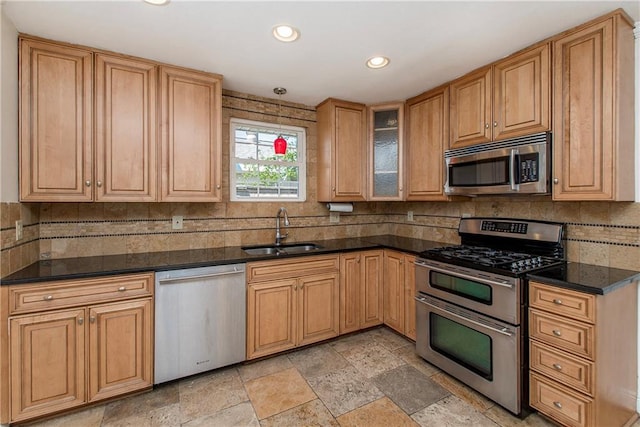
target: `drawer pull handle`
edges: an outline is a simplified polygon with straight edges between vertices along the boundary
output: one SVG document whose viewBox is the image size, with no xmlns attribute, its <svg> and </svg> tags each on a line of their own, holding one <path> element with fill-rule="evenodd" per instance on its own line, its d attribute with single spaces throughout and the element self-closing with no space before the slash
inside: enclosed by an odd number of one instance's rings
<svg viewBox="0 0 640 427">
<path fill-rule="evenodd" d="M 555 336 L 560 337 L 562 335 L 560 330 L 554 330 L 552 331 Z"/>
<path fill-rule="evenodd" d="M 118 291 L 121 292 L 126 291 L 126 287 L 122 286 L 118 288 Z"/>
<path fill-rule="evenodd" d="M 553 303 L 557 305 L 562 305 L 562 300 L 558 299 L 553 299 Z"/>
<path fill-rule="evenodd" d="M 562 369 L 562 366 L 561 365 L 556 363 L 557 364 L 554 364 L 552 365 L 554 369 L 558 370 L 559 371 L 563 370 Z"/>
<path fill-rule="evenodd" d="M 562 403 L 557 401 L 554 401 L 553 403 L 556 408 L 561 409 L 562 409 Z"/>
<path fill-rule="evenodd" d="M 43 297 L 43 300 L 48 301 L 49 301 L 53 300 L 53 296 L 51 295 L 47 295 Z"/>
</svg>

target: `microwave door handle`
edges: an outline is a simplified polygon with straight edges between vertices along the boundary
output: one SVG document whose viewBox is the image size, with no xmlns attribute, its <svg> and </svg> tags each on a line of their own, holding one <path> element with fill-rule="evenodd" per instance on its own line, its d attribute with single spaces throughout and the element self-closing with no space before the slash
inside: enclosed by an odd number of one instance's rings
<svg viewBox="0 0 640 427">
<path fill-rule="evenodd" d="M 519 152 L 515 147 L 510 150 L 509 173 L 510 187 L 512 191 L 519 191 L 519 185 L 516 181 L 516 159 Z"/>
</svg>

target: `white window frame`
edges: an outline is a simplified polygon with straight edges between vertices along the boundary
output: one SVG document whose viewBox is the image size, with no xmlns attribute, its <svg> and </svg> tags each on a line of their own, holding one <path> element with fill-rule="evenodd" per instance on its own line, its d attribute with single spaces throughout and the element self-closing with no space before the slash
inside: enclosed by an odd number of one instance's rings
<svg viewBox="0 0 640 427">
<path fill-rule="evenodd" d="M 230 187 L 229 189 L 231 202 L 306 202 L 306 129 L 302 127 L 282 125 L 266 122 L 257 121 L 235 118 L 231 118 L 229 128 L 230 161 L 229 176 Z M 287 162 L 288 165 L 293 165 L 298 166 L 298 179 L 299 189 L 298 196 L 294 198 L 282 197 L 267 197 L 245 198 L 238 198 L 236 188 L 237 179 L 236 174 L 236 163 L 246 163 L 248 159 L 242 159 L 236 158 L 235 151 L 236 144 L 235 137 L 235 128 L 247 126 L 254 128 L 263 129 L 268 132 L 277 133 L 281 130 L 291 133 L 297 133 L 298 154 L 296 163 Z M 277 164 L 283 164 L 277 161 L 261 160 L 250 160 L 251 163 L 270 165 Z"/>
</svg>

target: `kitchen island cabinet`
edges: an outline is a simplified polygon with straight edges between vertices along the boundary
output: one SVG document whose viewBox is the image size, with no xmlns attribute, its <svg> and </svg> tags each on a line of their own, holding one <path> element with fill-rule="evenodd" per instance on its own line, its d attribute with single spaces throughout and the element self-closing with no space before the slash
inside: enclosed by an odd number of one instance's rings
<svg viewBox="0 0 640 427">
<path fill-rule="evenodd" d="M 634 94 L 639 93 L 634 87 L 634 51 L 633 22 L 620 10 L 562 34 L 553 41 L 554 63 L 553 184 L 553 199 L 571 201 L 599 200 L 618 201 L 634 201 Z"/>
<path fill-rule="evenodd" d="M 317 186 L 319 202 L 344 202 L 365 201 L 367 197 L 367 126 L 366 107 L 361 104 L 330 98 L 317 105 L 318 153 L 318 165 Z"/>
<path fill-rule="evenodd" d="M 34 285 L 14 285 L 2 289 L 6 310 L 2 310 L 8 317 L 0 320 L 8 327 L 2 329 L 3 341 L 8 337 L 9 347 L 3 347 L 2 359 L 9 362 L 3 366 L 11 377 L 10 398 L 10 422 L 23 421 L 89 403 L 152 387 L 153 350 L 152 345 L 153 323 L 153 273 L 147 273 L 46 283 Z M 1 385 L 8 388 L 8 382 Z"/>
<path fill-rule="evenodd" d="M 339 256 L 311 256 L 298 261 L 284 260 L 249 263 L 247 269 L 247 359 L 253 359 L 337 336 L 339 332 Z"/>
<path fill-rule="evenodd" d="M 637 368 L 637 280 L 602 295 L 596 295 L 560 288 L 536 281 L 529 281 L 530 387 L 530 403 L 532 407 L 563 425 L 586 427 L 631 425 L 636 418 Z"/>
</svg>

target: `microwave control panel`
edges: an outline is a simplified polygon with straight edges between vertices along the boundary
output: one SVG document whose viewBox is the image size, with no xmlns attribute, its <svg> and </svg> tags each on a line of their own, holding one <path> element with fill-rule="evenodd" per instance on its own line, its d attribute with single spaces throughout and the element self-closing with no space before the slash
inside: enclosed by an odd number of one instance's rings
<svg viewBox="0 0 640 427">
<path fill-rule="evenodd" d="M 527 154 L 523 154 L 519 156 L 519 172 L 520 178 L 519 183 L 537 182 L 539 179 L 539 162 L 538 153 L 531 153 Z"/>
</svg>

